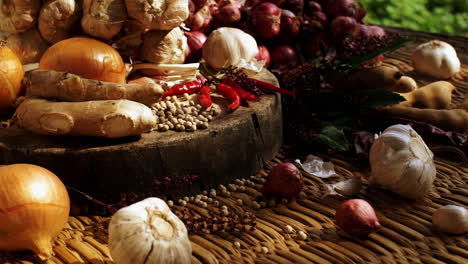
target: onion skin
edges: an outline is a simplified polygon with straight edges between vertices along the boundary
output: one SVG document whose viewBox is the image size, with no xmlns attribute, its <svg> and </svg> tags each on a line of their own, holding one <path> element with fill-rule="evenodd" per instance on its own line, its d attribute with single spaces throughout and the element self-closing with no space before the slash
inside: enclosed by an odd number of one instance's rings
<svg viewBox="0 0 468 264">
<path fill-rule="evenodd" d="M 19 250 L 31 250 L 43 258 L 49 258 L 52 254 L 52 240 L 64 227 L 68 220 L 70 208 L 70 201 L 66 188 L 57 176 L 48 170 L 39 166 L 28 164 L 14 164 L 0 167 L 0 207 L 3 211 L 0 215 L 0 250 L 14 251 Z"/>
<path fill-rule="evenodd" d="M 13 108 L 13 104 L 17 97 L 19 95 L 23 93 L 22 87 L 21 83 L 25 73 L 21 62 L 17 55 L 9 48 L 6 45 L 0 44 L 0 113 L 9 113 Z"/>
<path fill-rule="evenodd" d="M 347 36 L 354 36 L 358 33 L 359 29 L 359 25 L 355 19 L 351 17 L 340 16 L 338 17 L 337 17 L 332 21 L 330 26 L 330 30 L 335 37 L 339 39 L 343 39 Z"/>
<path fill-rule="evenodd" d="M 120 55 L 115 49 L 108 45 L 95 39 L 79 37 L 66 39 L 55 44 L 48 49 L 43 55 L 39 64 L 39 68 L 43 69 L 66 72 L 72 73 L 80 76 L 84 78 L 97 80 L 116 83 L 125 83 L 126 77 L 126 70 L 124 62 Z"/>
</svg>

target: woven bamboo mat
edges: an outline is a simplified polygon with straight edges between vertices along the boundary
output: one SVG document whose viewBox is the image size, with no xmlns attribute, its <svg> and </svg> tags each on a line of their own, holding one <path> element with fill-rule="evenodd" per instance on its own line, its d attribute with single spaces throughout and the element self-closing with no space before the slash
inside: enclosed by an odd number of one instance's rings
<svg viewBox="0 0 468 264">
<path fill-rule="evenodd" d="M 248 213 L 255 215 L 257 225 L 253 229 L 250 223 L 241 223 L 233 227 L 234 231 L 224 232 L 190 232 L 193 249 L 192 263 L 348 263 L 468 263 L 468 235 L 448 236 L 434 231 L 431 226 L 431 216 L 436 209 L 448 203 L 468 207 L 468 166 L 466 158 L 453 152 L 443 157 L 436 152 L 437 177 L 431 193 L 420 201 L 403 200 L 384 190 L 368 188 L 366 181 L 368 174 L 368 165 L 360 163 L 352 157 L 322 156 L 334 163 L 337 175 L 327 179 L 316 178 L 304 173 L 306 187 L 298 199 L 289 201 L 271 201 L 258 199 L 262 182 L 272 167 L 283 161 L 291 161 L 298 158 L 282 152 L 254 176 L 228 184 L 216 189 L 216 197 L 208 190 L 197 197 L 187 197 L 185 201 L 175 201 L 171 209 L 182 217 L 187 216 L 198 220 L 208 218 L 214 213 L 219 215 L 224 205 L 230 213 L 226 219 Z M 75 216 L 70 218 L 66 227 L 54 241 L 55 256 L 46 262 L 51 264 L 112 263 L 107 244 L 107 227 L 109 218 L 94 216 Z M 322 198 L 325 191 L 325 185 L 354 177 L 363 178 L 364 187 L 359 197 L 368 200 L 376 209 L 382 228 L 365 239 L 352 237 L 337 228 L 334 221 L 335 209 L 347 198 L 332 196 Z M 449 39 L 445 36 L 397 29 L 399 31 L 415 37 L 416 42 L 387 56 L 386 62 L 396 65 L 423 84 L 434 81 L 424 76 L 417 76 L 412 70 L 409 59 L 412 50 L 418 43 L 432 39 L 441 39 L 450 42 L 458 50 L 464 69 L 451 80 L 459 89 L 454 95 L 454 104 L 460 103 L 468 91 L 468 39 L 455 37 Z M 44 263 L 30 252 L 0 253 L 0 263 Z M 199 220 L 197 225 L 204 225 Z"/>
<path fill-rule="evenodd" d="M 433 189 L 427 197 L 419 201 L 412 201 L 401 199 L 387 191 L 368 188 L 366 181 L 368 173 L 366 166 L 359 168 L 356 162 L 348 158 L 323 156 L 334 163 L 337 175 L 327 179 L 322 179 L 303 173 L 306 185 L 304 192 L 298 199 L 289 201 L 267 201 L 263 208 L 259 208 L 253 201 L 258 201 L 259 189 L 263 180 L 273 166 L 283 161 L 291 161 L 293 157 L 287 158 L 281 153 L 253 177 L 227 185 L 225 193 L 218 187 L 216 195 L 200 196 L 197 198 L 207 203 L 206 207 L 195 198 L 187 198 L 188 202 L 176 202 L 171 210 L 194 216 L 206 217 L 209 212 L 218 211 L 224 205 L 231 211 L 240 215 L 245 212 L 253 213 L 256 217 L 256 228 L 252 229 L 247 225 L 239 227 L 239 231 L 210 233 L 202 232 L 190 233 L 193 249 L 192 263 L 400 263 L 467 263 L 468 255 L 468 235 L 448 236 L 434 231 L 431 226 L 431 215 L 439 207 L 448 204 L 468 206 L 468 167 L 459 156 L 453 154 L 451 161 L 436 157 L 437 177 Z M 66 227 L 55 240 L 54 247 L 55 257 L 46 262 L 59 264 L 98 263 L 112 263 L 107 245 L 107 226 L 110 218 L 78 216 L 70 218 Z M 322 199 L 325 189 L 325 184 L 347 179 L 352 177 L 363 177 L 364 188 L 359 197 L 368 200 L 376 209 L 382 228 L 365 239 L 353 238 L 337 228 L 334 221 L 335 209 L 347 198 L 331 196 Z M 20 252 L 18 253 L 0 253 L 1 263 L 43 263 L 31 253 Z M 291 226 L 293 230 L 288 230 L 287 225 Z"/>
</svg>

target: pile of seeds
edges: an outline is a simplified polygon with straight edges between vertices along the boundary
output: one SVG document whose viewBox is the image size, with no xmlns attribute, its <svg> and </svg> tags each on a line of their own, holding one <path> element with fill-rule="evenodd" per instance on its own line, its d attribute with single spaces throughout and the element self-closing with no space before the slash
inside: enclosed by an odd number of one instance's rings
<svg viewBox="0 0 468 264">
<path fill-rule="evenodd" d="M 196 96 L 192 96 L 185 93 L 183 97 L 171 96 L 166 97 L 163 101 L 158 102 L 151 106 L 156 115 L 157 125 L 154 130 L 164 132 L 169 130 L 182 131 L 187 131 L 192 132 L 198 129 L 204 129 L 208 128 L 210 122 L 213 118 L 221 113 L 221 109 L 218 105 L 214 104 L 210 107 L 206 109 L 196 102 Z"/>
</svg>

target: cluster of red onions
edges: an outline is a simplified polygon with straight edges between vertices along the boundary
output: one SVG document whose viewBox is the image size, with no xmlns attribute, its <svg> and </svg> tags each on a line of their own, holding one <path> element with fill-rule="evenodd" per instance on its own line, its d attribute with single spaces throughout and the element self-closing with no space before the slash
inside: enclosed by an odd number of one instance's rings
<svg viewBox="0 0 468 264">
<path fill-rule="evenodd" d="M 242 5 L 239 0 L 189 0 L 191 14 L 186 24 L 193 32 L 187 33 L 190 49 L 195 55 L 190 55 L 190 60 L 199 60 L 199 51 L 202 47 L 207 35 L 213 30 L 222 26 L 237 27 L 254 36 L 259 44 L 259 54 L 256 58 L 265 60 L 268 68 L 280 72 L 295 67 L 305 60 L 319 56 L 324 56 L 339 50 L 345 39 L 353 38 L 370 39 L 374 37 L 381 37 L 385 35 L 384 30 L 377 26 L 366 25 L 363 21 L 367 11 L 354 0 L 317 0 L 313 1 L 301 0 L 248 0 Z"/>
</svg>

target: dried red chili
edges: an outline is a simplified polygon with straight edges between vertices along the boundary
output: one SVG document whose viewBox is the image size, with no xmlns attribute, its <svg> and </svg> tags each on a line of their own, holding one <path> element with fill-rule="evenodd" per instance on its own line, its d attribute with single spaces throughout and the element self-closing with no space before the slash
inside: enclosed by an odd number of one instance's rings
<svg viewBox="0 0 468 264">
<path fill-rule="evenodd" d="M 252 78 L 250 79 L 254 81 L 256 87 L 263 91 L 267 92 L 271 92 L 271 91 L 280 93 L 281 94 L 290 95 L 294 95 L 295 93 L 295 92 L 281 88 L 278 87 L 269 83 L 265 82 L 255 79 Z"/>
<path fill-rule="evenodd" d="M 240 105 L 240 97 L 236 91 L 231 87 L 223 83 L 220 83 L 216 88 L 218 93 L 225 97 L 225 98 L 229 100 L 230 104 L 228 106 L 229 109 L 233 110 L 237 109 Z"/>
<path fill-rule="evenodd" d="M 258 100 L 258 97 L 242 88 L 238 83 L 231 79 L 227 78 L 225 79 L 221 82 L 229 86 L 235 90 L 237 92 L 241 99 L 243 99 L 249 101 Z"/>
<path fill-rule="evenodd" d="M 198 95 L 199 103 L 205 108 L 207 108 L 211 106 L 212 104 L 212 99 L 210 95 L 211 89 L 207 86 L 203 86 L 200 91 Z"/>
<path fill-rule="evenodd" d="M 189 94 L 193 94 L 199 92 L 203 86 L 206 80 L 202 79 L 198 79 L 193 81 L 192 81 L 177 85 L 176 85 L 172 87 L 163 94 L 163 98 L 167 96 L 177 95 L 181 95 L 185 93 Z"/>
</svg>

